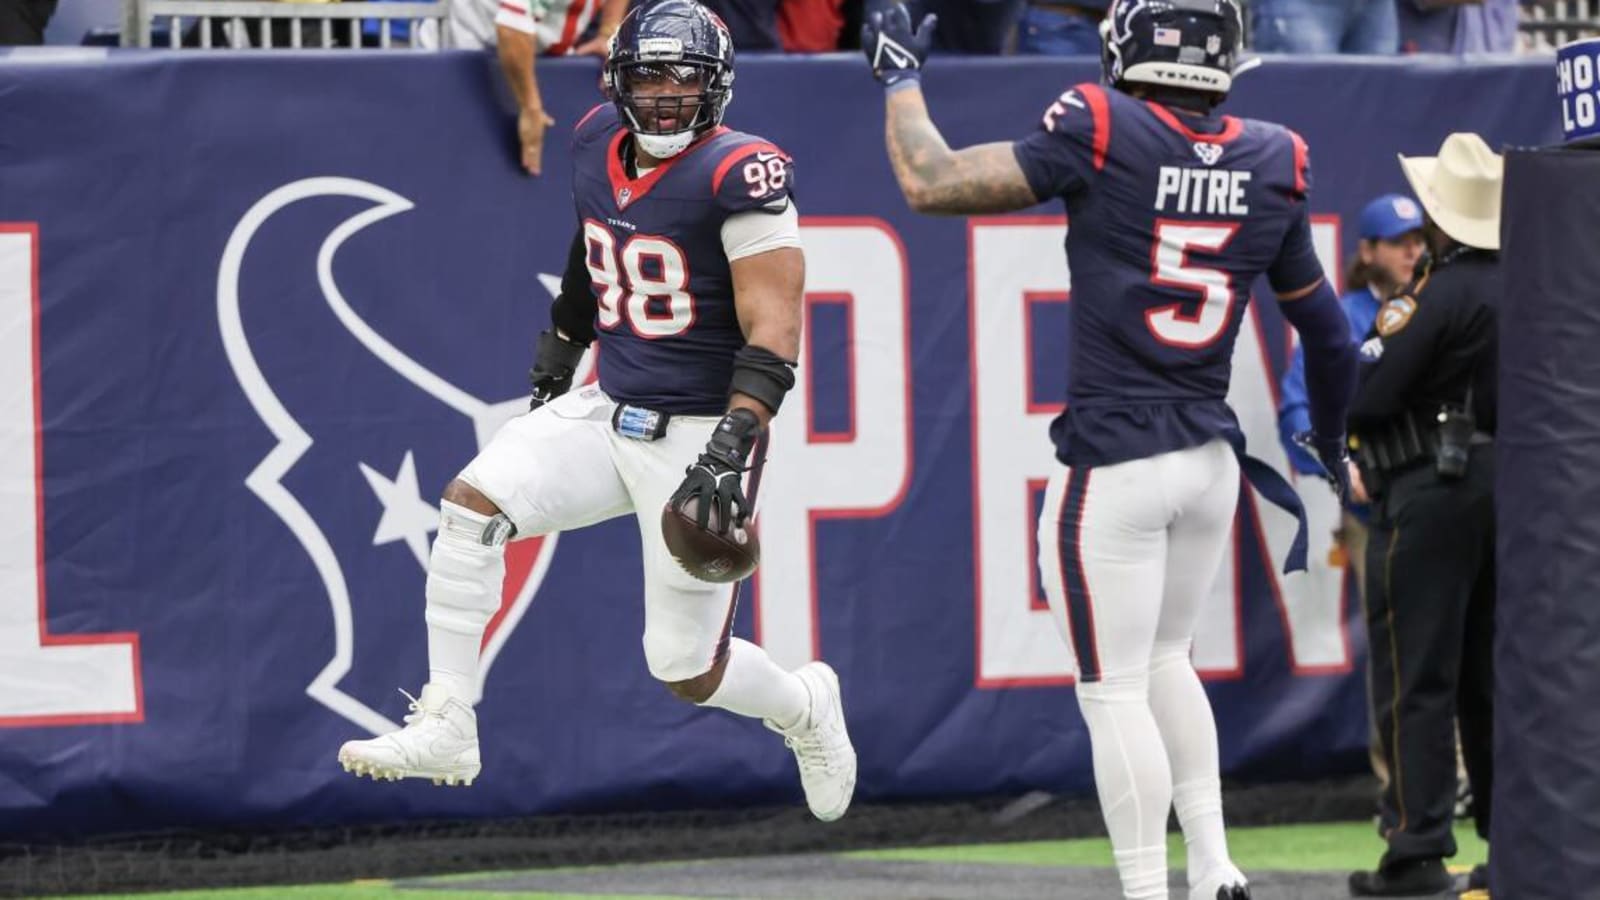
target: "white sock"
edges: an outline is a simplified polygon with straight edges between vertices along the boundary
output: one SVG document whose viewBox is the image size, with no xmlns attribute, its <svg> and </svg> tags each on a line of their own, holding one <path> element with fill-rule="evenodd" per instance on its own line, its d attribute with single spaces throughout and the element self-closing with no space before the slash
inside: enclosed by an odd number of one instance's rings
<svg viewBox="0 0 1600 900">
<path fill-rule="evenodd" d="M 1218 867 L 1232 867 L 1226 839 L 1220 794 L 1218 748 L 1215 724 L 1209 701 L 1189 656 L 1189 641 L 1179 642 L 1158 642 L 1152 655 L 1149 703 L 1169 759 L 1173 783 L 1173 802 L 1188 848 L 1188 876 L 1191 886 Z"/>
<path fill-rule="evenodd" d="M 719 687 L 703 705 L 724 709 L 742 715 L 768 720 L 778 727 L 787 730 L 800 724 L 810 710 L 810 694 L 804 682 L 797 676 L 774 663 L 763 648 L 739 638 L 732 638 L 729 643 L 729 657 Z"/>
<path fill-rule="evenodd" d="M 444 687 L 451 696 L 470 704 L 479 700 L 478 674 L 480 651 L 486 625 L 501 605 L 504 574 L 504 544 L 485 545 L 481 539 L 491 518 L 444 500 L 441 504 L 441 525 L 433 545 L 425 591 L 430 673 L 430 682 Z"/>
<path fill-rule="evenodd" d="M 1114 860 L 1122 884 L 1124 900 L 1168 900 L 1166 846 L 1163 842 L 1160 846 L 1143 848 L 1127 851 L 1114 851 Z"/>
<path fill-rule="evenodd" d="M 1146 672 L 1078 684 L 1076 691 L 1079 705 L 1090 732 L 1096 787 L 1126 898 L 1166 898 L 1167 894 L 1166 825 L 1172 794 L 1171 775 L 1159 731 L 1148 705 Z"/>
</svg>

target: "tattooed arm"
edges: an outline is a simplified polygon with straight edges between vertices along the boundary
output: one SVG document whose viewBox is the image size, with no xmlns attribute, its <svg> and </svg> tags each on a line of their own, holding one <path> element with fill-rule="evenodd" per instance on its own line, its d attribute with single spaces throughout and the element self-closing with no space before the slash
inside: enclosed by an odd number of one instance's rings
<svg viewBox="0 0 1600 900">
<path fill-rule="evenodd" d="M 1012 211 L 1039 204 L 1015 155 L 1011 142 L 987 143 L 953 152 L 930 118 L 920 88 L 905 86 L 887 93 L 886 136 L 889 155 L 897 180 L 910 206 L 918 212 L 955 215 Z"/>
</svg>

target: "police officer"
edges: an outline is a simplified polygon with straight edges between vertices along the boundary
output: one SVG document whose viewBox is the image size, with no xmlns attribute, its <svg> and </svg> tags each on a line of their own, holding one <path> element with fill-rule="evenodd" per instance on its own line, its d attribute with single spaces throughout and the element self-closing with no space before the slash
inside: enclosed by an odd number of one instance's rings
<svg viewBox="0 0 1600 900">
<path fill-rule="evenodd" d="M 1364 205 L 1358 220 L 1359 242 L 1345 275 L 1346 292 L 1340 297 L 1354 340 L 1360 343 L 1371 329 L 1382 304 L 1410 282 L 1424 247 L 1422 210 L 1413 198 L 1400 194 L 1384 194 Z M 1280 437 L 1291 465 L 1299 475 L 1321 476 L 1324 470 L 1317 458 L 1297 441 L 1297 436 L 1312 431 L 1302 349 L 1297 343 L 1280 384 L 1278 419 Z M 1364 504 L 1349 504 L 1342 511 L 1334 533 L 1338 549 L 1349 565 L 1365 609 L 1365 558 L 1368 536 L 1369 511 Z M 1372 768 L 1382 790 L 1387 787 L 1388 777 L 1376 726 L 1373 722 L 1369 753 Z"/>
<path fill-rule="evenodd" d="M 1391 780 L 1381 799 L 1380 831 L 1389 845 L 1376 870 L 1352 873 L 1350 887 L 1353 896 L 1428 896 L 1454 886 L 1442 861 L 1457 851 L 1451 828 L 1456 794 L 1455 727 L 1458 718 L 1464 756 L 1476 803 L 1476 828 L 1487 839 L 1489 822 L 1494 574 L 1493 442 L 1496 414 L 1496 303 L 1501 291 L 1497 259 L 1502 161 L 1477 135 L 1460 133 L 1448 136 L 1436 158 L 1401 158 L 1402 167 L 1428 215 L 1425 228 L 1430 250 L 1410 284 L 1382 306 L 1362 348 L 1363 368 L 1349 423 L 1361 483 L 1357 490 L 1374 501 L 1367 567 L 1367 622 L 1373 670 L 1373 706 Z"/>
</svg>

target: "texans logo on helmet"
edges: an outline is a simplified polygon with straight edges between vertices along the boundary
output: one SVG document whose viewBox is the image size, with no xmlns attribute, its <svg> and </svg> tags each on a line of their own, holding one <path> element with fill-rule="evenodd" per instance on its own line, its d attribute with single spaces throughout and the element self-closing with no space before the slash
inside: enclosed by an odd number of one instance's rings
<svg viewBox="0 0 1600 900">
<path fill-rule="evenodd" d="M 351 178 L 321 177 L 286 184 L 258 200 L 235 226 L 225 248 L 218 277 L 217 312 L 227 360 L 252 409 L 276 442 L 245 479 L 244 486 L 279 519 L 321 581 L 327 618 L 307 632 L 332 631 L 332 656 L 307 687 L 308 695 L 344 718 L 376 734 L 399 727 L 377 707 L 396 707 L 396 687 L 412 685 L 426 659 L 422 601 L 431 533 L 437 529 L 439 490 L 507 420 L 527 410 L 526 395 L 496 401 L 473 395 L 440 372 L 449 366 L 482 365 L 453 335 L 435 345 L 418 337 L 433 329 L 452 332 L 434 319 L 462 298 L 419 311 L 415 291 L 402 303 L 336 280 L 338 256 L 345 244 L 386 240 L 362 232 L 414 207 L 410 201 L 380 186 Z M 483 648 L 482 678 L 526 609 L 550 562 L 557 538 L 553 536 L 510 544 L 502 607 L 489 626 Z M 336 200 L 342 208 L 359 207 L 329 230 L 302 271 L 253 264 L 253 243 L 301 240 L 311 218 Z M 404 646 L 366 646 L 360 624 L 374 616 L 387 616 L 384 632 L 394 634 L 396 619 L 415 620 Z M 296 612 L 309 608 L 297 592 L 286 600 Z M 554 295 L 560 279 L 541 274 L 542 285 Z M 392 322 L 402 334 L 388 335 L 375 321 Z M 382 258 L 413 258 L 384 248 Z M 314 409 L 314 420 L 303 420 L 298 411 Z"/>
</svg>

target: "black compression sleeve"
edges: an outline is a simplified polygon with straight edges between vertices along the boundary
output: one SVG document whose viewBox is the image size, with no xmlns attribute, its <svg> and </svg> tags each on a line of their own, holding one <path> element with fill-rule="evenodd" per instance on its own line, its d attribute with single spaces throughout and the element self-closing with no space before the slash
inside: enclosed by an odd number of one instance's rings
<svg viewBox="0 0 1600 900">
<path fill-rule="evenodd" d="M 597 302 L 592 289 L 587 264 L 587 245 L 581 227 L 574 236 L 558 296 L 551 308 L 551 320 L 553 325 L 574 342 L 587 347 L 596 337 L 594 322 L 597 312 Z"/>
</svg>

